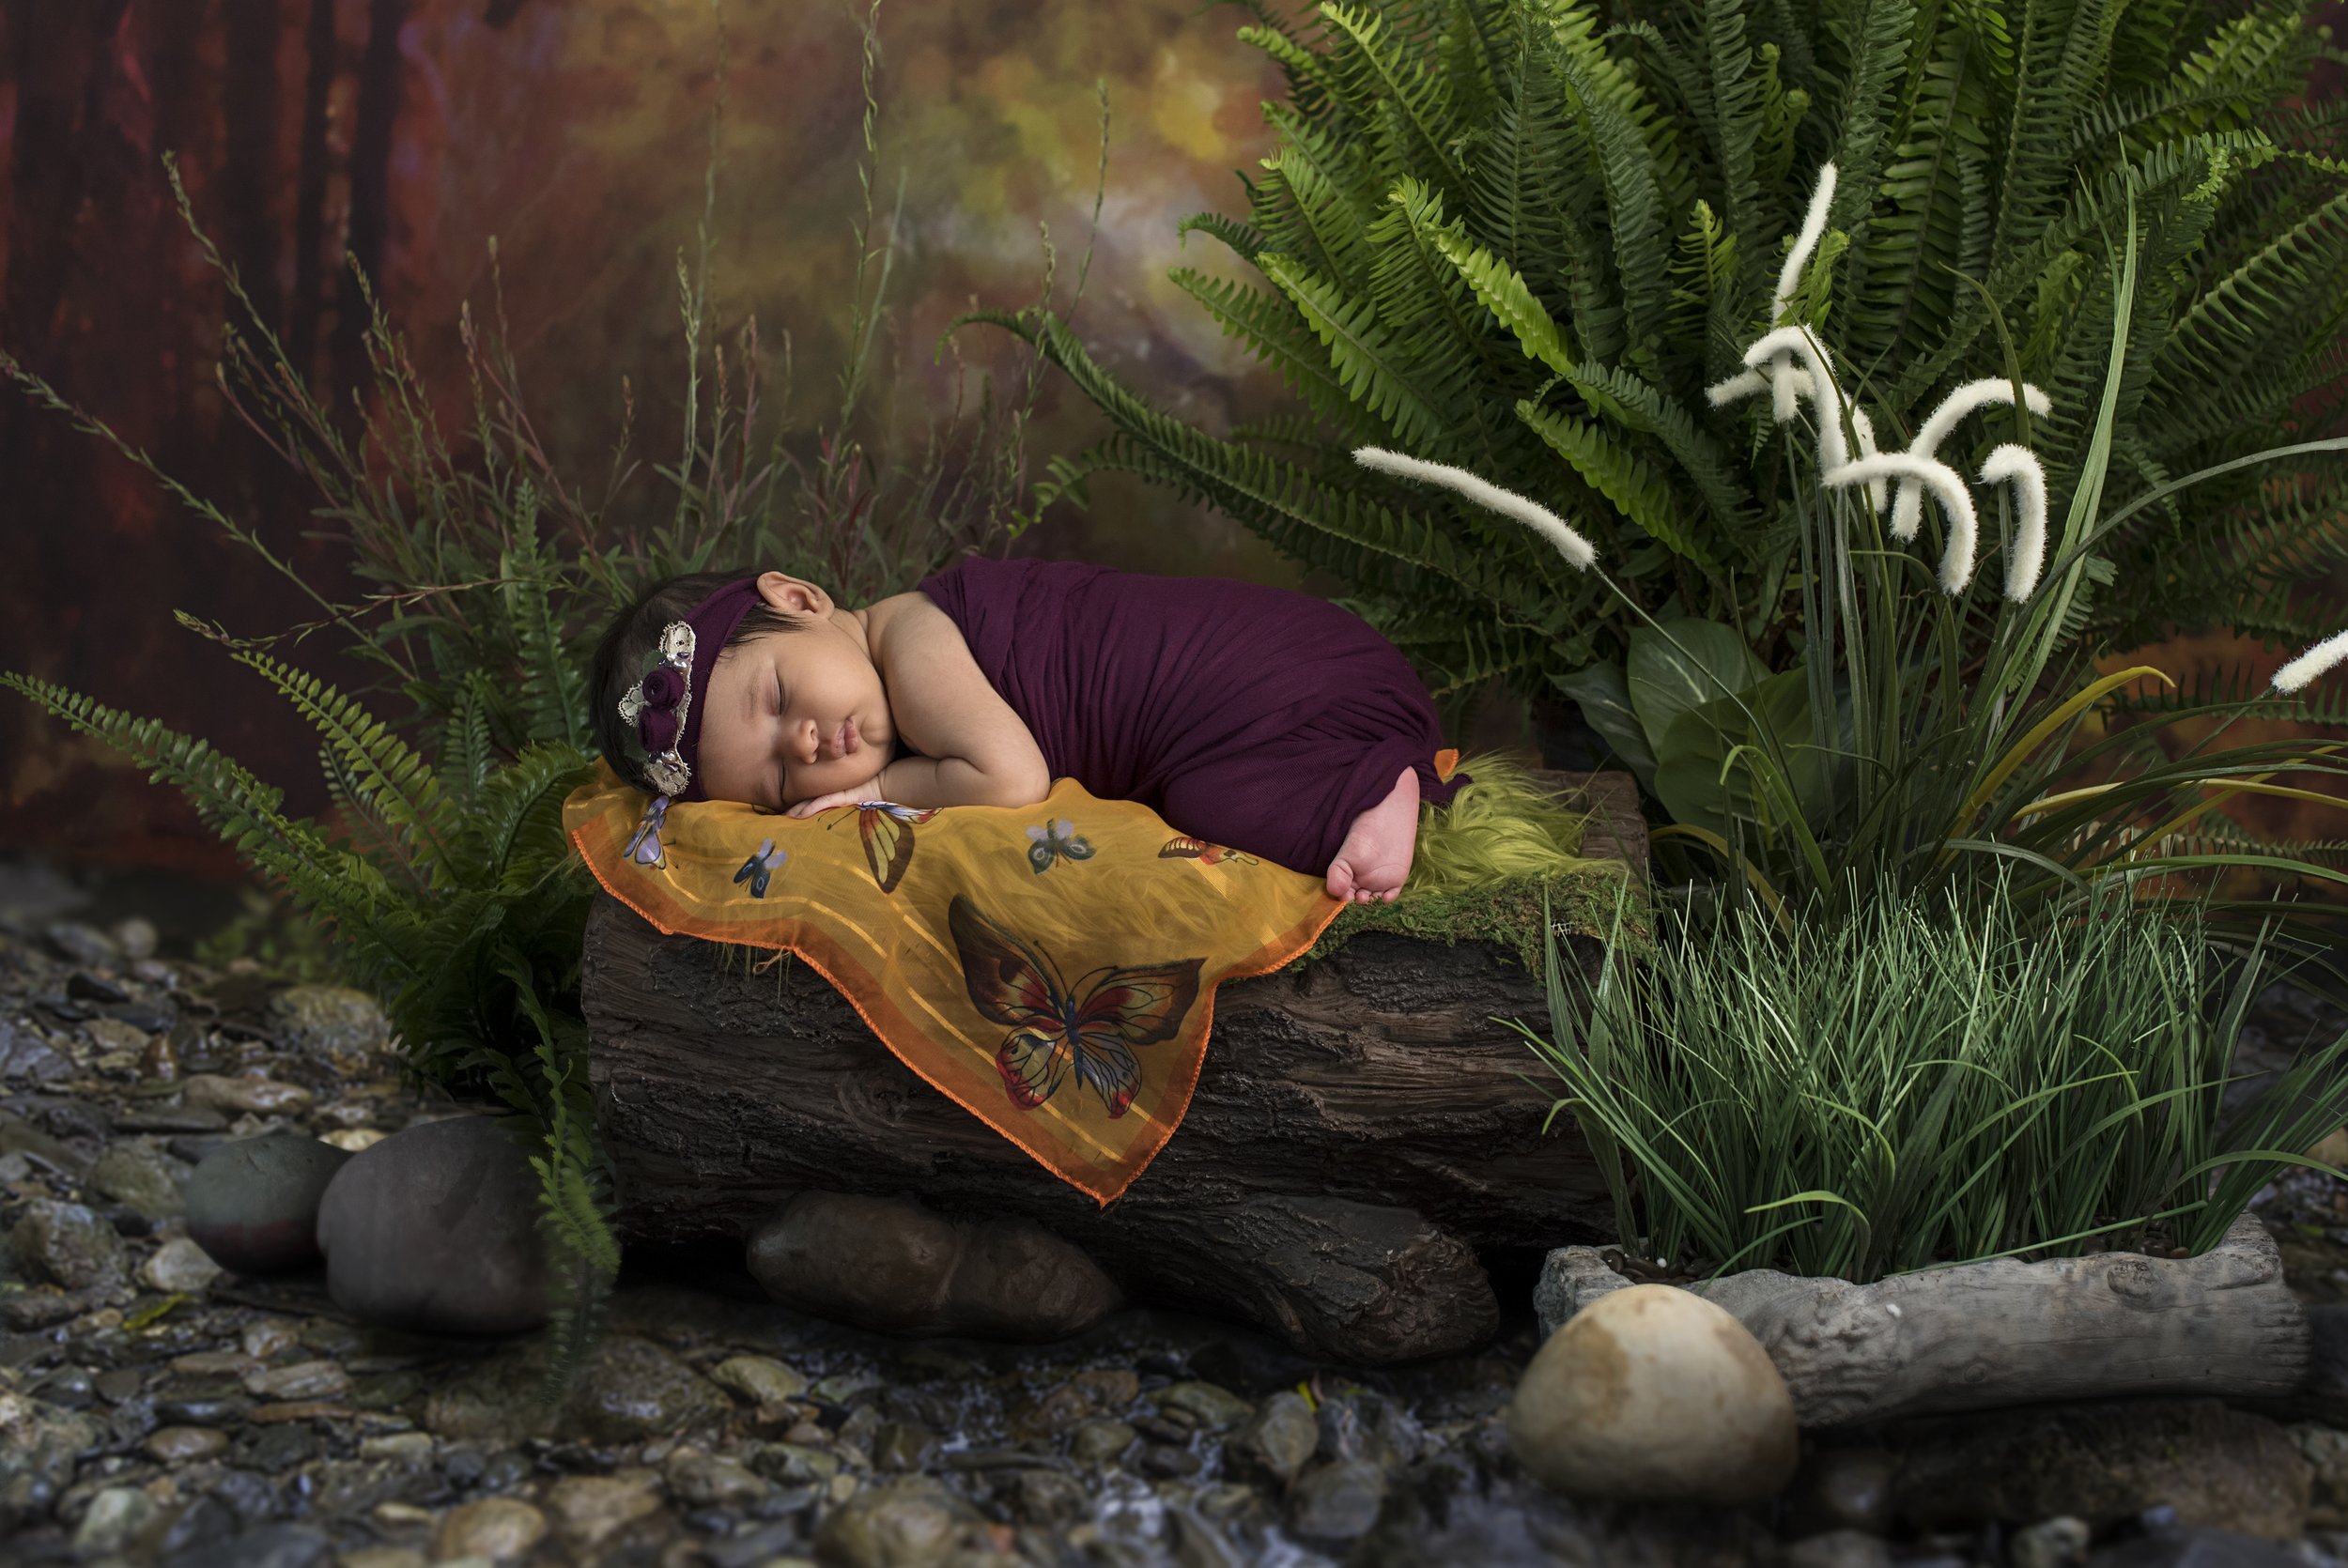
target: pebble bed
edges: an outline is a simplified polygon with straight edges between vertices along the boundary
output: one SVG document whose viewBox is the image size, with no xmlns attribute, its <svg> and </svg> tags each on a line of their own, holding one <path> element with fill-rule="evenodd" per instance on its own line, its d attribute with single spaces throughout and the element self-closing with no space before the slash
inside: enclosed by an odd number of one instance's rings
<svg viewBox="0 0 2348 1568">
<path fill-rule="evenodd" d="M 186 1236 L 181 1191 L 195 1161 L 222 1142 L 291 1130 L 354 1149 L 458 1108 L 401 1095 L 381 1014 L 357 994 L 157 957 L 153 926 L 0 917 L 0 1562 L 225 1568 L 422 1568 L 425 1563 L 895 1568 L 969 1563 L 1237 1565 L 1783 1564 L 1787 1566 L 2340 1563 L 2348 1530 L 2348 1433 L 2284 1412 L 2236 1412 L 2204 1400 L 2145 1406 L 2126 1424 L 2158 1434 L 2149 1472 L 2074 1453 L 2078 1478 L 2049 1465 L 2022 1499 L 1997 1476 L 1977 1484 L 2016 1516 L 1918 1528 L 1894 1495 L 1897 1466 L 1981 1437 L 1860 1433 L 1813 1444 L 1801 1478 L 1775 1505 L 1746 1511 L 1573 1504 L 1530 1483 L 1507 1452 L 1504 1409 L 1537 1338 L 1528 1302 L 1481 1354 L 1382 1372 L 1318 1365 L 1251 1331 L 1179 1314 L 1127 1310 L 1078 1338 L 1042 1347 L 884 1339 L 765 1303 L 743 1270 L 633 1253 L 598 1350 L 571 1407 L 540 1429 L 529 1406 L 545 1338 L 426 1338 L 355 1322 L 326 1295 L 322 1270 L 252 1280 L 221 1272 Z M 2294 1176 L 2262 1199 L 2309 1300 L 2348 1300 L 2348 1202 L 2339 1182 Z M 2267 1040 L 2309 1023 L 2304 1005 L 2280 995 L 2262 1014 Z M 2046 1413 L 2015 1416 L 2013 1454 Z"/>
</svg>

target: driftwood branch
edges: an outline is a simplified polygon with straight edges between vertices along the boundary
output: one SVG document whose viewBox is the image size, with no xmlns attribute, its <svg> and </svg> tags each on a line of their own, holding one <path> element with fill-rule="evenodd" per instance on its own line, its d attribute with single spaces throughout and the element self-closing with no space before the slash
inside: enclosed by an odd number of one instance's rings
<svg viewBox="0 0 2348 1568">
<path fill-rule="evenodd" d="M 606 896 L 589 918 L 582 983 L 601 1131 L 615 1166 L 622 1233 L 655 1242 L 740 1241 L 799 1190 L 912 1196 L 949 1218 L 1027 1217 L 1085 1250 L 1133 1299 L 1236 1314 L 1272 1328 L 1304 1349 L 1343 1360 L 1380 1363 L 1475 1345 L 1496 1326 L 1498 1304 L 1479 1253 L 1538 1253 L 1565 1239 L 1607 1237 L 1613 1213 L 1597 1171 L 1566 1120 L 1542 1132 L 1556 1091 L 1523 1040 L 1493 1017 L 1546 1027 L 1543 982 L 1490 942 L 1446 945 L 1367 930 L 1325 957 L 1220 988 L 1205 1065 L 1182 1127 L 1146 1172 L 1106 1210 L 1062 1182 L 899 1063 L 819 975 L 788 961 L 763 976 L 726 971 L 718 945 L 660 933 Z M 1634 796 L 1600 775 L 1591 842 L 1645 853 Z M 1576 938 L 1576 956 L 1593 963 L 1597 945 Z"/>
<path fill-rule="evenodd" d="M 2245 1213 L 2218 1246 L 2195 1258 L 2170 1260 L 2122 1252 L 2031 1263 L 2005 1259 L 1897 1276 L 1867 1285 L 1755 1269 L 1707 1283 L 1697 1291 L 1738 1318 L 1769 1352 L 1793 1393 L 1798 1418 L 1805 1426 L 1832 1426 L 1905 1416 L 2117 1395 L 2193 1394 L 2283 1399 L 2308 1376 L 2310 1339 L 2305 1313 L 2283 1282 L 2280 1254 L 2257 1217 Z M 1596 1298 L 1630 1283 L 1605 1268 L 1592 1249 L 1575 1247 L 1555 1253 L 1537 1298 L 1547 1330 Z"/>
</svg>

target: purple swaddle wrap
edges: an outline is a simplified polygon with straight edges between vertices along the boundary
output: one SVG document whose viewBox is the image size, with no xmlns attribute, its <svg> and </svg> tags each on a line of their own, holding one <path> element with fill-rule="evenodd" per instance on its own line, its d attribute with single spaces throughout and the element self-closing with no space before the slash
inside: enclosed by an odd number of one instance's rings
<svg viewBox="0 0 2348 1568">
<path fill-rule="evenodd" d="M 1080 562 L 965 558 L 918 585 L 959 627 L 985 678 L 1031 730 L 1054 777 L 1072 776 L 1095 796 L 1145 803 L 1180 832 L 1319 877 L 1328 869 L 1355 816 L 1383 800 L 1405 767 L 1417 771 L 1421 799 L 1445 805 L 1469 776 L 1438 780 L 1433 760 L 1444 744 L 1433 701 L 1406 657 L 1358 615 L 1308 594 L 1230 579 L 1135 575 Z"/>
</svg>

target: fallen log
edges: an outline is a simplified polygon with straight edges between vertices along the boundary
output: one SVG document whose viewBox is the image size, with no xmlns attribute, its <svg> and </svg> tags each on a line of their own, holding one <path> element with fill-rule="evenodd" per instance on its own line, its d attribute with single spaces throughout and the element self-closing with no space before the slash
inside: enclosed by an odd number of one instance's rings
<svg viewBox="0 0 2348 1568">
<path fill-rule="evenodd" d="M 2284 1281 L 2279 1251 L 2257 1216 L 2246 1212 L 2215 1248 L 2195 1257 L 2170 1259 L 2120 1252 L 2035 1262 L 2002 1259 L 1894 1276 L 1866 1285 L 1762 1269 L 1736 1273 L 1692 1287 L 1740 1321 L 1763 1345 L 1785 1380 L 1803 1426 L 1831 1426 L 2051 1401 L 2162 1393 L 2285 1400 L 2307 1379 L 2310 1359 L 2309 1319 Z M 1536 1297 L 1544 1330 L 1550 1332 L 1596 1298 L 1629 1284 L 1592 1249 L 1573 1246 L 1552 1255 Z"/>
<path fill-rule="evenodd" d="M 1308 1352 L 1368 1364 L 1465 1349 L 1490 1336 L 1499 1314 L 1484 1259 L 1611 1236 L 1612 1209 L 1597 1169 L 1565 1118 L 1542 1131 L 1558 1091 L 1522 1038 L 1493 1017 L 1548 1027 L 1542 976 L 1498 940 L 1442 942 L 1370 929 L 1275 973 L 1222 986 L 1206 1061 L 1182 1125 L 1147 1170 L 1104 1210 L 904 1067 L 820 975 L 787 960 L 754 975 L 716 943 L 662 935 L 614 899 L 600 895 L 587 928 L 581 986 L 601 1134 L 613 1163 L 622 1236 L 656 1243 L 740 1242 L 802 1190 L 913 1197 L 949 1220 L 1026 1217 L 1085 1251 L 1131 1299 L 1235 1315 L 1267 1326 Z M 1645 877 L 1645 830 L 1628 775 L 1546 775 L 1584 793 L 1596 817 L 1584 849 L 1621 855 Z M 1600 951 L 1591 935 L 1569 934 L 1565 946 L 1588 969 Z"/>
</svg>

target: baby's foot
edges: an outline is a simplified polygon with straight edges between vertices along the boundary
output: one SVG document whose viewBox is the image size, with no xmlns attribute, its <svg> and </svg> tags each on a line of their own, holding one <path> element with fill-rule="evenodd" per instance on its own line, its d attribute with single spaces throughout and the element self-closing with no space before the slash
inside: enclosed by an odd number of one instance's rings
<svg viewBox="0 0 2348 1568">
<path fill-rule="evenodd" d="M 1326 890 L 1332 897 L 1351 901 L 1392 901 L 1407 877 L 1413 861 L 1418 815 L 1419 792 L 1414 770 L 1404 769 L 1385 800 L 1356 816 L 1327 872 Z"/>
</svg>

